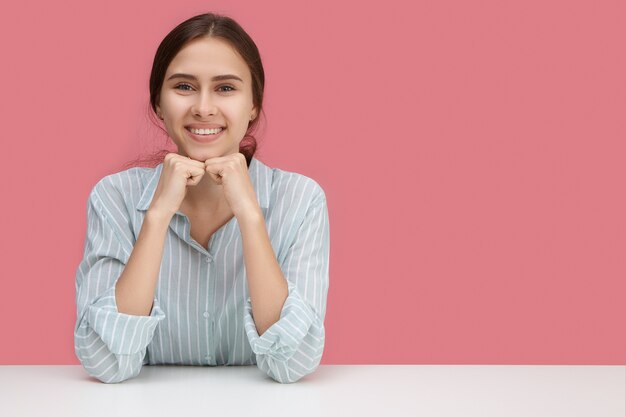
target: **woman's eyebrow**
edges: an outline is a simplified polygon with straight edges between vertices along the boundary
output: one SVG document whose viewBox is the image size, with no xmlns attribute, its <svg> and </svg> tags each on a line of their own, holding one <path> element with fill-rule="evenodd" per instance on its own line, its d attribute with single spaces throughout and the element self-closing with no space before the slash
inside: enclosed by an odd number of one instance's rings
<svg viewBox="0 0 626 417">
<path fill-rule="evenodd" d="M 232 79 L 237 80 L 238 80 L 242 82 L 244 81 L 239 77 L 233 74 L 226 74 L 222 75 L 219 75 L 212 77 L 211 81 L 219 81 Z M 188 79 L 196 81 L 198 81 L 197 77 L 194 76 L 194 75 L 182 73 L 176 73 L 167 78 L 168 81 L 175 78 L 179 78 Z"/>
</svg>

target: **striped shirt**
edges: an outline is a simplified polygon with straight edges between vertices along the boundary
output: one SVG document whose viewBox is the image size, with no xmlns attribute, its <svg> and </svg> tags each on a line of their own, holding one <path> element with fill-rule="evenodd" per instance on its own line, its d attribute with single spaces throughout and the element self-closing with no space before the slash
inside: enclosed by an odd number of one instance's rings
<svg viewBox="0 0 626 417">
<path fill-rule="evenodd" d="M 255 365 L 274 380 L 283 383 L 294 382 L 315 370 L 321 361 L 325 338 L 324 321 L 329 280 L 329 222 L 325 193 L 316 181 L 303 175 L 270 167 L 253 157 L 248 168 L 275 255 L 288 284 L 288 296 L 281 310 L 280 319 L 259 336 L 253 319 L 245 272 L 241 233 L 235 216 L 213 234 L 206 249 L 190 237 L 190 220 L 180 210 L 172 217 L 166 236 L 152 311 L 148 317 L 118 313 L 115 296 L 115 285 L 129 259 L 162 172 L 163 163 L 154 168 L 133 168 L 103 177 L 93 188 L 87 201 L 87 228 L 83 258 L 76 271 L 76 293 L 77 317 L 74 335 L 76 355 L 87 372 L 102 382 L 115 383 L 137 376 L 143 365 L 166 364 L 215 366 L 220 365 Z"/>
</svg>

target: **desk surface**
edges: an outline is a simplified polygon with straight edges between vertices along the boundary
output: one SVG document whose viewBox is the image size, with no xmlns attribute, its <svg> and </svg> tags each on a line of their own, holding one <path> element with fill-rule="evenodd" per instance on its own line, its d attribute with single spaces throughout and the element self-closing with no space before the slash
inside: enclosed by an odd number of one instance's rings
<svg viewBox="0 0 626 417">
<path fill-rule="evenodd" d="M 87 375 L 80 365 L 0 365 L 0 416 L 88 416 L 92 417 L 157 416 L 185 417 L 198 416 L 343 416 L 420 416 L 541 417 L 545 416 L 624 417 L 626 413 L 626 366 L 478 365 L 322 365 L 313 373 L 292 384 L 281 384 L 273 381 L 254 366 L 203 367 L 183 366 L 144 366 L 138 377 L 116 384 L 105 384 Z"/>
</svg>

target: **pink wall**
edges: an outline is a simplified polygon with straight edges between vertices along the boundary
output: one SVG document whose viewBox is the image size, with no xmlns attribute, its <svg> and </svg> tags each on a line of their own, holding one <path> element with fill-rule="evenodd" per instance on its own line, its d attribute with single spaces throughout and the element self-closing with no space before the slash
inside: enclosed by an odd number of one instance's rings
<svg viewBox="0 0 626 417">
<path fill-rule="evenodd" d="M 324 364 L 626 364 L 626 163 L 626 18 L 624 1 L 437 1 L 353 2 L 206 2 L 136 1 L 89 2 L 75 1 L 53 4 L 44 1 L 3 5 L 0 14 L 2 157 L 2 277 L 0 281 L 0 364 L 78 364 L 73 348 L 75 274 L 84 246 L 87 195 L 97 180 L 162 140 L 147 120 L 149 70 L 158 43 L 175 25 L 193 15 L 209 11 L 228 14 L 240 22 L 258 44 L 266 67 L 266 122 L 257 156 L 269 165 L 314 177 L 326 190 L 331 222 L 331 269 Z"/>
</svg>

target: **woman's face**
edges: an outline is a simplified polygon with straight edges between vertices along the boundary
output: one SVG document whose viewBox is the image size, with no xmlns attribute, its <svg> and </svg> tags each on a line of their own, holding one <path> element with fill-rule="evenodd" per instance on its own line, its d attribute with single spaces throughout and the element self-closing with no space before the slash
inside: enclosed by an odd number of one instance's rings
<svg viewBox="0 0 626 417">
<path fill-rule="evenodd" d="M 203 162 L 212 157 L 217 157 L 239 152 L 239 144 L 246 132 L 250 121 L 258 115 L 253 105 L 251 75 L 245 62 L 228 43 L 220 39 L 204 37 L 193 40 L 181 49 L 169 65 L 164 78 L 157 113 L 162 116 L 168 134 L 177 146 L 179 154 Z M 212 125 L 223 126 L 224 130 L 217 136 L 201 136 L 201 140 L 195 140 L 188 128 L 208 128 Z M 217 79 L 213 77 L 232 75 L 241 79 L 231 78 Z M 186 76 L 178 76 L 174 74 L 186 74 Z"/>
</svg>

